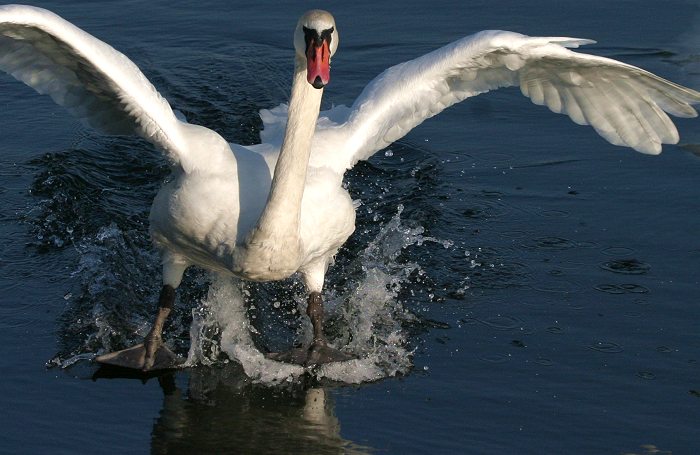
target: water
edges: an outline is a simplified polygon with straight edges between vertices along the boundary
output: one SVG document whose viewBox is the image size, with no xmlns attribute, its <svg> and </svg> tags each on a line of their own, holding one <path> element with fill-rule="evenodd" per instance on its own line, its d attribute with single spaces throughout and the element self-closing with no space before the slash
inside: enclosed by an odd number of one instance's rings
<svg viewBox="0 0 700 455">
<path fill-rule="evenodd" d="M 0 364 L 2 368 L 0 452 L 7 453 L 238 453 L 675 453 L 694 453 L 699 445 L 700 353 L 698 176 L 700 135 L 697 120 L 678 121 L 682 143 L 654 158 L 607 145 L 591 131 L 533 105 L 513 89 L 474 98 L 439 115 L 347 175 L 346 183 L 359 204 L 357 231 L 341 251 L 330 273 L 327 296 L 333 323 L 331 335 L 364 355 L 351 370 L 316 371 L 312 378 L 266 365 L 254 347 L 280 348 L 309 335 L 303 323 L 303 289 L 297 281 L 257 286 L 221 280 L 194 269 L 187 274 L 166 339 L 192 366 L 179 372 L 146 380 L 102 377 L 89 360 L 94 352 L 127 345 L 144 335 L 152 315 L 161 270 L 147 236 L 147 212 L 168 169 L 158 153 L 137 139 L 103 137 L 84 128 L 47 100 L 6 76 L 0 76 L 0 158 Z M 286 102 L 291 65 L 289 36 L 299 13 L 313 5 L 282 6 L 271 2 L 202 2 L 195 5 L 128 1 L 98 5 L 88 2 L 39 2 L 127 53 L 180 112 L 237 142 L 254 143 L 260 126 L 256 111 Z M 591 51 L 639 65 L 678 82 L 699 88 L 700 8 L 692 1 L 536 2 L 372 2 L 371 6 L 334 1 L 322 6 L 334 12 L 342 37 L 325 103 L 347 104 L 383 69 L 482 28 L 502 28 L 529 34 L 565 35 L 599 40 Z M 253 332 L 240 329 L 249 320 Z"/>
</svg>

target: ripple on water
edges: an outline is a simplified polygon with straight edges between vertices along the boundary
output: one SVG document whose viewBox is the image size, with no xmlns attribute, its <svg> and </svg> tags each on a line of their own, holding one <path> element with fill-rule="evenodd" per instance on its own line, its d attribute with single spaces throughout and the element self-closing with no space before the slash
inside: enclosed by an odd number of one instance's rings
<svg viewBox="0 0 700 455">
<path fill-rule="evenodd" d="M 484 197 L 491 198 L 501 199 L 504 195 L 504 193 L 496 190 L 482 190 L 481 193 Z"/>
<path fill-rule="evenodd" d="M 631 284 L 602 284 L 594 286 L 596 290 L 610 294 L 645 294 L 649 292 L 649 289 L 644 286 L 630 283 Z"/>
<path fill-rule="evenodd" d="M 516 240 L 520 240 L 524 239 L 532 234 L 531 232 L 519 230 L 507 230 L 505 231 L 499 232 L 499 236 L 503 237 L 504 238 Z"/>
<path fill-rule="evenodd" d="M 622 257 L 626 256 L 629 257 L 635 253 L 633 249 L 626 247 L 615 246 L 611 247 L 608 247 L 601 250 L 601 253 L 608 256 L 613 256 Z"/>
<path fill-rule="evenodd" d="M 570 213 L 566 211 L 560 210 L 545 210 L 541 212 L 540 211 L 540 215 L 547 218 L 568 218 L 570 215 Z"/>
<path fill-rule="evenodd" d="M 507 331 L 516 329 L 523 326 L 523 324 L 521 320 L 515 317 L 503 315 L 497 315 L 484 318 L 473 318 L 478 322 L 484 325 L 500 331 Z"/>
<path fill-rule="evenodd" d="M 602 263 L 600 266 L 603 269 L 614 273 L 630 275 L 646 274 L 651 269 L 651 265 L 633 258 L 629 259 L 618 259 Z"/>
<path fill-rule="evenodd" d="M 636 304 L 634 305 L 646 306 L 650 304 L 650 302 L 644 299 L 639 298 L 635 298 L 632 303 Z"/>
<path fill-rule="evenodd" d="M 599 352 L 609 354 L 619 353 L 623 352 L 623 348 L 619 345 L 613 342 L 608 342 L 601 341 L 585 346 L 589 349 Z"/>
<path fill-rule="evenodd" d="M 544 285 L 535 285 L 529 286 L 534 290 L 541 292 L 560 294 L 568 294 L 579 291 L 581 288 L 578 284 L 568 281 L 558 281 L 556 282 L 551 282 Z"/>
<path fill-rule="evenodd" d="M 473 221 L 480 220 L 485 220 L 501 216 L 503 215 L 505 211 L 503 207 L 491 201 L 481 199 L 483 200 L 474 200 L 469 202 L 469 206 L 462 210 L 462 215 L 466 218 Z"/>
<path fill-rule="evenodd" d="M 638 371 L 636 375 L 640 378 L 646 380 L 654 380 L 656 379 L 656 375 L 654 373 L 646 371 Z"/>
<path fill-rule="evenodd" d="M 503 354 L 485 354 L 481 355 L 476 356 L 479 360 L 487 363 L 496 364 L 504 363 L 510 360 L 510 356 Z"/>
<path fill-rule="evenodd" d="M 470 287 L 474 289 L 503 289 L 516 286 L 526 286 L 531 279 L 530 274 L 530 268 L 524 263 L 513 262 L 491 263 L 487 258 L 475 256 L 471 261 L 474 269 L 469 273 L 470 283 Z"/>
<path fill-rule="evenodd" d="M 589 248 L 593 246 L 593 244 L 586 242 L 578 242 L 565 238 L 554 236 L 547 236 L 541 237 L 534 238 L 523 244 L 522 245 L 525 249 L 536 250 L 561 251 L 576 248 Z"/>
</svg>

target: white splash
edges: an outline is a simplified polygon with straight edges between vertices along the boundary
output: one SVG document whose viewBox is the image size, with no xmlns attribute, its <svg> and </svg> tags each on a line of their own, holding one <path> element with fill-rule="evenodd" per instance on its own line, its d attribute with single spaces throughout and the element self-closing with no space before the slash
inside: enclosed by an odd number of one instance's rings
<svg viewBox="0 0 700 455">
<path fill-rule="evenodd" d="M 185 366 L 212 365 L 232 361 L 238 362 L 253 381 L 270 385 L 296 381 L 304 375 L 346 383 L 367 382 L 406 373 L 411 367 L 412 355 L 403 325 L 416 317 L 397 300 L 400 290 L 408 282 L 413 272 L 422 273 L 419 266 L 398 258 L 406 247 L 435 241 L 448 248 L 452 243 L 423 235 L 423 227 L 406 227 L 401 222 L 403 207 L 399 206 L 396 214 L 383 226 L 370 244 L 350 263 L 332 272 L 348 278 L 342 288 L 330 286 L 324 293 L 326 317 L 334 322 L 330 342 L 333 346 L 355 356 L 356 360 L 308 368 L 269 360 L 256 346 L 252 334 L 258 332 L 247 316 L 253 305 L 261 305 L 249 291 L 250 285 L 230 277 L 214 277 L 208 288 L 207 295 L 193 310 L 193 319 L 190 329 L 190 346 Z M 133 292 L 135 282 L 141 289 L 149 289 L 150 279 L 143 278 L 143 271 L 158 268 L 157 256 L 125 241 L 126 234 L 111 224 L 79 246 L 80 264 L 74 275 L 81 278 L 82 292 L 68 300 L 67 312 L 78 315 L 78 319 L 71 319 L 65 329 L 69 335 L 80 329 L 80 338 L 68 337 L 75 345 L 46 364 L 66 368 L 95 354 L 139 342 L 150 327 L 151 305 L 133 305 L 134 301 L 150 302 L 155 297 Z M 303 344 L 311 341 L 311 325 L 305 314 L 306 299 L 301 294 L 296 297 L 297 307 L 295 312 L 299 325 L 297 340 Z M 260 309 L 266 312 L 282 311 L 278 300 L 272 300 L 269 308 Z M 179 318 L 174 323 L 180 327 L 183 321 Z M 261 330 L 274 330 L 273 326 Z"/>
<path fill-rule="evenodd" d="M 268 360 L 254 345 L 251 335 L 252 327 L 246 315 L 245 302 L 241 290 L 242 283 L 227 277 L 217 276 L 210 286 L 208 294 L 200 308 L 193 310 L 193 322 L 190 330 L 191 344 L 185 366 L 192 366 L 198 364 L 209 365 L 218 362 L 222 352 L 241 364 L 247 376 L 262 383 L 271 384 L 292 381 L 304 373 L 303 367 Z"/>
<path fill-rule="evenodd" d="M 325 294 L 327 316 L 339 320 L 340 333 L 330 340 L 333 346 L 358 357 L 354 360 L 308 368 L 269 360 L 255 346 L 251 334 L 255 330 L 246 314 L 245 284 L 229 277 L 215 277 L 201 306 L 193 312 L 193 322 L 191 330 L 191 345 L 186 366 L 207 365 L 222 361 L 222 354 L 241 364 L 246 374 L 255 381 L 266 384 L 277 384 L 294 381 L 306 373 L 317 378 L 349 383 L 373 381 L 407 372 L 411 367 L 411 352 L 407 347 L 407 340 L 401 324 L 415 317 L 403 308 L 396 298 L 401 286 L 418 266 L 414 264 L 398 263 L 397 259 L 402 250 L 408 246 L 438 240 L 422 236 L 423 227 L 408 228 L 400 222 L 401 206 L 398 212 L 380 231 L 378 235 L 349 268 L 359 268 L 359 278 L 345 286 L 342 291 L 332 289 Z M 299 338 L 307 342 L 310 337 L 310 323 L 302 316 Z M 305 314 L 302 302 L 299 314 Z M 343 273 L 353 273 L 351 269 Z"/>
</svg>

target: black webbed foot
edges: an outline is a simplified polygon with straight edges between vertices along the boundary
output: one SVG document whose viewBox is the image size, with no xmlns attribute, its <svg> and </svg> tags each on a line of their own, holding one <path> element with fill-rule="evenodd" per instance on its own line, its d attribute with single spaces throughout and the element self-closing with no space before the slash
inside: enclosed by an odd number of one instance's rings
<svg viewBox="0 0 700 455">
<path fill-rule="evenodd" d="M 296 348 L 289 351 L 274 353 L 270 353 L 265 356 L 270 359 L 281 362 L 296 364 L 306 367 L 329 363 L 353 360 L 355 357 L 331 347 L 323 340 L 317 340 L 305 348 Z"/>
</svg>

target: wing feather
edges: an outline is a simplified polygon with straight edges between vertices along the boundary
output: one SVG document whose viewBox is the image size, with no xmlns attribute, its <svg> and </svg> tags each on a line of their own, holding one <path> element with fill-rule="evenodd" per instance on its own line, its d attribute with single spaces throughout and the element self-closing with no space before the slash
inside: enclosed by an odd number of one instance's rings
<svg viewBox="0 0 700 455">
<path fill-rule="evenodd" d="M 318 126 L 311 162 L 344 171 L 400 138 L 417 125 L 448 107 L 469 97 L 503 87 L 516 86 L 537 105 L 545 105 L 553 112 L 567 115 L 577 124 L 590 125 L 604 138 L 613 144 L 627 146 L 644 153 L 660 154 L 661 144 L 678 142 L 678 132 L 666 113 L 681 117 L 694 117 L 698 115 L 692 105 L 700 103 L 700 93 L 661 78 L 647 71 L 612 59 L 575 52 L 569 49 L 594 42 L 589 40 L 564 37 L 531 37 L 506 31 L 485 31 L 459 40 L 416 59 L 387 69 L 367 86 L 351 107 L 345 121 Z M 343 144 L 339 150 L 329 144 Z"/>
<path fill-rule="evenodd" d="M 188 167 L 186 145 L 180 131 L 180 126 L 170 106 L 131 60 L 113 48 L 49 11 L 34 7 L 19 5 L 0 6 L 0 70 L 4 71 L 33 88 L 39 93 L 49 95 L 53 100 L 89 125 L 107 134 L 137 134 L 161 149 L 172 162 Z"/>
</svg>

